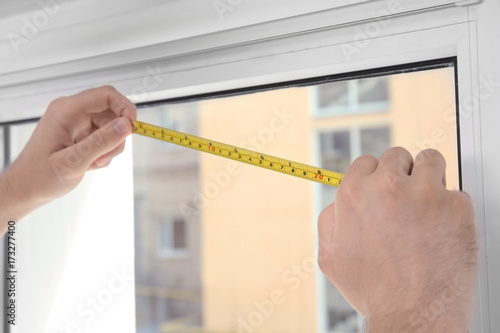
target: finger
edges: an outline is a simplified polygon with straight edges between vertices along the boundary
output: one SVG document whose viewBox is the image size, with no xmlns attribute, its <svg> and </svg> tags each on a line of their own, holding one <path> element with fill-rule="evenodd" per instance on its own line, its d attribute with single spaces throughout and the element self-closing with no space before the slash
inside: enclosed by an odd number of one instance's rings
<svg viewBox="0 0 500 333">
<path fill-rule="evenodd" d="M 91 133 L 96 130 L 104 126 L 118 117 L 113 111 L 109 110 L 105 110 L 105 111 L 97 113 L 91 114 L 91 121 L 83 121 L 87 125 L 83 128 L 80 128 L 75 135 L 74 141 L 75 143 L 79 142 L 87 137 Z"/>
<path fill-rule="evenodd" d="M 97 88 L 91 89 L 79 93 L 71 97 L 71 100 L 79 107 L 77 111 L 92 114 L 102 112 L 106 110 L 111 110 L 116 116 L 123 116 L 130 119 L 136 119 L 136 113 L 137 111 L 135 105 L 123 95 L 119 93 L 116 89 L 110 86 L 105 86 Z"/>
<path fill-rule="evenodd" d="M 413 163 L 413 158 L 409 152 L 405 149 L 401 147 L 393 147 L 384 152 L 380 160 L 380 162 L 377 168 L 377 173 L 385 175 L 387 174 L 395 176 L 405 178 L 409 176 L 412 171 Z"/>
<path fill-rule="evenodd" d="M 351 178 L 355 179 L 372 174 L 377 168 L 378 164 L 379 164 L 379 160 L 373 156 L 369 155 L 365 155 L 357 158 L 351 165 L 345 175 L 344 180 Z"/>
<path fill-rule="evenodd" d="M 335 231 L 335 203 L 333 203 L 323 210 L 319 217 L 318 222 L 318 237 L 319 245 L 318 262 L 320 267 L 324 274 L 328 276 L 333 273 L 333 250 L 334 248 L 333 243 Z"/>
<path fill-rule="evenodd" d="M 416 157 L 412 173 L 412 177 L 419 180 L 423 180 L 425 179 L 434 182 L 442 184 L 446 187 L 446 180 L 445 176 L 446 168 L 446 163 L 445 159 L 441 153 L 436 150 L 432 149 L 428 149 L 419 153 Z"/>
<path fill-rule="evenodd" d="M 105 126 L 108 123 L 112 121 L 118 117 L 112 110 L 105 110 L 105 111 L 97 113 L 91 115 L 91 120 L 94 125 L 98 128 Z"/>
<path fill-rule="evenodd" d="M 95 131 L 79 142 L 67 148 L 56 153 L 56 157 L 57 163 L 62 163 L 73 172 L 67 172 L 68 177 L 78 177 L 88 170 L 95 160 L 104 155 L 112 151 L 120 145 L 125 140 L 126 136 L 132 132 L 132 126 L 130 121 L 126 118 L 120 117 L 114 121 Z"/>
<path fill-rule="evenodd" d="M 97 169 L 106 167 L 110 164 L 114 157 L 118 156 L 120 154 L 124 151 L 125 145 L 125 141 L 124 141 L 111 151 L 100 157 L 93 162 L 90 167 L 89 170 Z"/>
</svg>

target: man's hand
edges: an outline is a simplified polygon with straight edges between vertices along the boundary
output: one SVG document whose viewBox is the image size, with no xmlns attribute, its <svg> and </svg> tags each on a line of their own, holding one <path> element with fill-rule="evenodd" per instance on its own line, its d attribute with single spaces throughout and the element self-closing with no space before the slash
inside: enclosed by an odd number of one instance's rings
<svg viewBox="0 0 500 333">
<path fill-rule="evenodd" d="M 323 211 L 319 219 L 319 264 L 324 273 L 356 310 L 366 318 L 369 333 L 451 332 L 456 333 L 468 332 L 471 321 L 475 293 L 478 258 L 474 211 L 469 197 L 465 193 L 449 191 L 445 188 L 445 161 L 441 154 L 434 150 L 422 151 L 414 161 L 410 154 L 402 148 L 393 148 L 384 153 L 380 161 L 372 156 L 364 156 L 357 159 L 348 170 L 337 193 L 336 202 Z"/>
<path fill-rule="evenodd" d="M 132 127 L 129 119 L 136 119 L 136 106 L 113 88 L 107 86 L 85 91 L 70 97 L 59 98 L 51 103 L 41 119 L 28 143 L 20 155 L 0 179 L 0 204 L 2 221 L 0 227 L 5 229 L 3 224 L 10 219 L 19 219 L 34 209 L 70 191 L 78 185 L 87 170 L 101 168 L 107 166 L 115 156 L 123 151 L 126 137 L 131 133 Z"/>
</svg>

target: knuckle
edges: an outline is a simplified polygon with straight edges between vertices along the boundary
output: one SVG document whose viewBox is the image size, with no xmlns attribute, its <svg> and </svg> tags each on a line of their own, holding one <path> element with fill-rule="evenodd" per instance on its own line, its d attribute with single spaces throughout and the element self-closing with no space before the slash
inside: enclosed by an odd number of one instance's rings
<svg viewBox="0 0 500 333">
<path fill-rule="evenodd" d="M 118 90 L 117 92 L 116 88 L 111 85 L 104 85 L 98 88 L 99 89 L 100 89 L 109 93 L 118 93 Z"/>
<path fill-rule="evenodd" d="M 355 159 L 355 160 L 352 164 L 352 165 L 356 165 L 369 163 L 378 162 L 378 160 L 375 156 L 371 155 L 364 155 Z"/>
<path fill-rule="evenodd" d="M 364 155 L 355 159 L 349 168 L 349 169 L 346 174 L 351 174 L 357 172 L 358 169 L 363 169 L 363 166 L 368 165 L 374 165 L 378 164 L 379 161 L 375 156 L 371 155 Z M 355 177 L 349 177 L 350 181 L 352 181 L 357 178 Z"/>
<path fill-rule="evenodd" d="M 48 113 L 59 112 L 63 109 L 65 109 L 68 103 L 68 97 L 59 97 L 51 102 L 47 108 L 46 112 Z"/>
<path fill-rule="evenodd" d="M 445 162 L 445 158 L 444 157 L 438 150 L 434 149 L 425 149 L 418 154 L 416 158 L 416 162 L 422 163 L 426 162 L 437 163 L 441 163 Z"/>
<path fill-rule="evenodd" d="M 404 148 L 400 146 L 395 146 L 397 147 L 392 147 L 385 151 L 383 155 L 388 156 L 386 155 L 392 156 L 396 156 L 402 159 L 402 158 L 409 159 L 407 158 L 412 158 L 410 153 Z"/>
</svg>

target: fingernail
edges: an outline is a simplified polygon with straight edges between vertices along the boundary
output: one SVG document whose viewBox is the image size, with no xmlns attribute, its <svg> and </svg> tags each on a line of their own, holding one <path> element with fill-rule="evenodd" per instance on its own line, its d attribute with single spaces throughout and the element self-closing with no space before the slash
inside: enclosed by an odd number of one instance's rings
<svg viewBox="0 0 500 333">
<path fill-rule="evenodd" d="M 115 121 L 114 126 L 115 131 L 120 135 L 121 135 L 125 134 L 129 132 L 130 124 L 130 123 L 127 118 L 120 117 Z"/>
</svg>

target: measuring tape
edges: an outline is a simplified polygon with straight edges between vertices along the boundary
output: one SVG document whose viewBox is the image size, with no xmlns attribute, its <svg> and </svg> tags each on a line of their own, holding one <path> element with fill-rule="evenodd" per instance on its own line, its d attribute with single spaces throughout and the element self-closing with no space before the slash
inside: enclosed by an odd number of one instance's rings
<svg viewBox="0 0 500 333">
<path fill-rule="evenodd" d="M 241 162 L 305 179 L 333 186 L 339 186 L 344 175 L 340 173 L 307 165 L 265 154 L 214 141 L 157 126 L 134 120 L 131 120 L 134 133 L 156 139 L 204 152 L 223 157 L 236 161 Z"/>
</svg>

